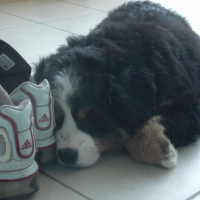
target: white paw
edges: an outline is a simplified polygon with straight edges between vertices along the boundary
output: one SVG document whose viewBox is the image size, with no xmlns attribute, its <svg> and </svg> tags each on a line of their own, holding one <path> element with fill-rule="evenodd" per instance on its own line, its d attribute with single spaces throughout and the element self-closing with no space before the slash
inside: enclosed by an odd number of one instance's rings
<svg viewBox="0 0 200 200">
<path fill-rule="evenodd" d="M 166 156 L 169 157 L 165 160 L 161 161 L 161 166 L 168 169 L 172 169 L 176 167 L 178 160 L 178 154 L 176 150 L 175 149 L 171 143 L 170 146 L 170 153 Z"/>
</svg>

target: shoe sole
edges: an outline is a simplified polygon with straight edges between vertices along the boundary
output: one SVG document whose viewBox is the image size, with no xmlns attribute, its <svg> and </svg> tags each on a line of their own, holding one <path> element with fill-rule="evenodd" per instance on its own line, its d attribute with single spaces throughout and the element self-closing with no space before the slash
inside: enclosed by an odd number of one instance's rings
<svg viewBox="0 0 200 200">
<path fill-rule="evenodd" d="M 21 197 L 35 192 L 39 190 L 38 179 L 39 170 L 37 170 L 34 174 L 24 178 L 12 180 L 0 180 L 0 198 L 1 200 L 6 199 L 14 199 L 21 198 Z"/>
<path fill-rule="evenodd" d="M 56 143 L 55 143 L 51 145 L 50 146 L 38 148 L 38 153 L 37 151 L 35 159 L 38 164 L 39 165 L 43 164 L 48 163 L 56 159 Z"/>
</svg>

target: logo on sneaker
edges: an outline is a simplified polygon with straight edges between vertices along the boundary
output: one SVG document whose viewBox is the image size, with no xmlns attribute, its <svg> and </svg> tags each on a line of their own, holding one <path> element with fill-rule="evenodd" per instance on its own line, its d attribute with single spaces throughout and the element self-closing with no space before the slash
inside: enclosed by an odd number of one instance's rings
<svg viewBox="0 0 200 200">
<path fill-rule="evenodd" d="M 40 119 L 38 122 L 39 123 L 45 122 L 49 121 L 49 119 L 45 113 Z"/>
<path fill-rule="evenodd" d="M 23 145 L 21 149 L 22 150 L 24 150 L 32 147 L 32 145 L 29 141 L 28 138 L 25 143 Z"/>
</svg>

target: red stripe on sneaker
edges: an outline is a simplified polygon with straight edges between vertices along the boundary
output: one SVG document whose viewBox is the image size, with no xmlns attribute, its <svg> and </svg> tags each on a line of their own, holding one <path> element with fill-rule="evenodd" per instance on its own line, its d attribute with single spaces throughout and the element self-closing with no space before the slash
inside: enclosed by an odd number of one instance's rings
<svg viewBox="0 0 200 200">
<path fill-rule="evenodd" d="M 4 113 L 0 113 L 0 115 L 11 123 L 14 134 L 16 144 L 17 148 L 17 152 L 20 157 L 23 158 L 27 158 L 31 157 L 34 151 L 35 145 L 33 145 L 33 147 L 31 153 L 28 155 L 23 155 L 20 150 L 20 148 L 18 136 L 16 125 L 14 121 L 9 117 L 8 116 L 3 114 Z M 32 129 L 33 124 L 31 120 L 30 130 L 31 134 L 32 145 L 33 144 L 34 144 L 33 136 Z M 32 114 L 31 115 L 32 117 Z"/>
<path fill-rule="evenodd" d="M 40 150 L 47 149 L 56 145 L 56 142 L 48 146 L 38 148 L 38 150 Z"/>
<path fill-rule="evenodd" d="M 35 99 L 34 98 L 32 94 L 25 90 L 26 89 L 21 88 L 20 90 L 28 96 L 29 96 L 30 99 L 32 103 L 34 116 L 34 124 L 37 129 L 41 131 L 48 130 L 51 126 L 52 122 L 51 109 L 51 94 L 49 90 L 49 107 L 50 121 L 48 126 L 44 128 L 39 127 L 38 123 L 37 120 L 38 122 L 37 115 L 37 110 L 35 105 L 36 105 Z"/>
</svg>

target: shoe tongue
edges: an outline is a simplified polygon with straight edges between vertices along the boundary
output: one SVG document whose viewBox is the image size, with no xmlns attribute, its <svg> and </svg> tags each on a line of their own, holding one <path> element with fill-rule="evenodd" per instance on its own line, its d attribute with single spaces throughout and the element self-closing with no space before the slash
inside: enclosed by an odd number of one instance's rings
<svg viewBox="0 0 200 200">
<path fill-rule="evenodd" d="M 0 86 L 0 106 L 5 105 L 14 105 L 9 96 L 7 92 L 5 91 L 1 85 Z"/>
</svg>

